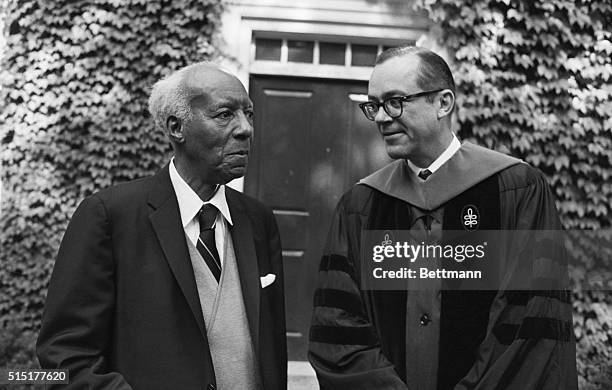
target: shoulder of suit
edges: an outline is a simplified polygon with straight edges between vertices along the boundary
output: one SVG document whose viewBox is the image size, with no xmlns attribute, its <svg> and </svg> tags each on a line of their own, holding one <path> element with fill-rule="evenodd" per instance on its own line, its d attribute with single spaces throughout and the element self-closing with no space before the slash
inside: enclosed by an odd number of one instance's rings
<svg viewBox="0 0 612 390">
<path fill-rule="evenodd" d="M 500 186 L 500 192 L 516 190 L 528 187 L 537 186 L 547 186 L 548 184 L 547 179 L 541 171 L 525 162 L 520 162 L 522 163 L 513 165 L 499 172 Z"/>
<path fill-rule="evenodd" d="M 226 185 L 226 196 L 232 196 L 237 199 L 251 212 L 267 214 L 272 214 L 271 208 L 266 205 L 260 201 L 252 197 L 234 189 Z"/>
<path fill-rule="evenodd" d="M 154 176 L 150 176 L 121 183 L 112 186 L 101 190 L 90 196 L 99 198 L 103 203 L 112 205 L 117 204 L 117 205 L 134 204 L 135 201 L 141 200 L 146 200 L 150 186 L 154 180 Z"/>
<path fill-rule="evenodd" d="M 350 214 L 367 214 L 372 198 L 377 190 L 369 186 L 357 183 L 352 188 L 345 192 L 338 203 L 338 208 Z"/>
</svg>

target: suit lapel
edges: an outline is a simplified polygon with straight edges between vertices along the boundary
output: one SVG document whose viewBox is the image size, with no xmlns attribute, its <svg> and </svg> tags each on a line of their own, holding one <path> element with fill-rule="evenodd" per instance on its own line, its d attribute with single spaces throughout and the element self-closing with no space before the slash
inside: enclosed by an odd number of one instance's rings
<svg viewBox="0 0 612 390">
<path fill-rule="evenodd" d="M 238 198 L 238 193 L 230 188 L 226 188 L 226 197 L 232 218 L 233 224 L 231 228 L 231 233 L 235 254 L 249 326 L 256 353 L 259 353 L 259 327 L 260 305 L 260 281 L 257 254 L 256 253 L 251 221 L 242 203 Z"/>
<path fill-rule="evenodd" d="M 156 182 L 149 196 L 149 204 L 154 210 L 149 216 L 152 225 L 170 268 L 194 316 L 203 337 L 207 341 L 206 332 L 194 275 L 186 243 L 176 196 L 173 190 L 167 165 L 155 176 Z"/>
</svg>

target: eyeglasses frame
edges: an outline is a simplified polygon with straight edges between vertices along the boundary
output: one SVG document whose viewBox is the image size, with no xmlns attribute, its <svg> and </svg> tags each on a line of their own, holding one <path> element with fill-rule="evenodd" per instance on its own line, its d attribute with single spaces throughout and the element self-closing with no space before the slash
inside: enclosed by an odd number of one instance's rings
<svg viewBox="0 0 612 390">
<path fill-rule="evenodd" d="M 417 93 L 409 95 L 399 96 L 394 96 L 386 99 L 381 102 L 368 101 L 363 103 L 360 103 L 359 106 L 361 110 L 368 120 L 373 121 L 375 120 L 375 116 L 372 118 L 369 117 L 365 110 L 365 106 L 369 104 L 374 104 L 377 106 L 376 113 L 379 111 L 381 106 L 387 115 L 393 119 L 400 117 L 403 113 L 403 104 L 401 105 L 399 114 L 394 116 L 389 113 L 387 109 L 385 103 L 393 99 L 399 99 L 402 103 L 413 100 L 417 98 L 442 91 L 447 88 L 443 88 L 441 89 L 434 90 L 428 91 L 424 91 Z"/>
</svg>

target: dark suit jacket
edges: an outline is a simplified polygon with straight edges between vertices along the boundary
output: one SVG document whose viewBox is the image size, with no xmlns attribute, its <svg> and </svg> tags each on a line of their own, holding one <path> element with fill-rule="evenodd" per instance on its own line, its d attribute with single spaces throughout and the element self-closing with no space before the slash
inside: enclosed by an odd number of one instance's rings
<svg viewBox="0 0 612 390">
<path fill-rule="evenodd" d="M 177 201 L 167 166 L 155 176 L 126 183 L 104 190 L 85 199 L 74 214 L 63 239 L 50 283 L 37 349 L 42 368 L 64 368 L 70 370 L 70 389 L 212 389 L 216 387 L 214 370 L 208 346 L 206 331 Z M 276 223 L 271 212 L 258 202 L 227 187 L 226 195 L 233 221 L 231 230 L 250 330 L 265 390 L 286 389 L 286 374 L 287 366 L 281 247 Z M 275 283 L 261 289 L 260 277 L 270 273 L 276 274 Z"/>
</svg>

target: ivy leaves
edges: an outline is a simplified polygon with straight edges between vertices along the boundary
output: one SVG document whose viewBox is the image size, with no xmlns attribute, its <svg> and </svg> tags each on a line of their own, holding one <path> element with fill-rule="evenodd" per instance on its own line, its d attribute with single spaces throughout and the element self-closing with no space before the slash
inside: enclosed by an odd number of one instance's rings
<svg viewBox="0 0 612 390">
<path fill-rule="evenodd" d="M 2 216 L 0 223 L 2 231 L 0 281 L 0 326 L 10 325 L 19 329 L 36 329 L 39 323 L 48 279 L 60 240 L 69 218 L 79 201 L 92 192 L 116 183 L 152 174 L 167 161 L 170 148 L 165 136 L 156 130 L 147 112 L 148 93 L 153 83 L 173 70 L 190 63 L 207 59 L 216 54 L 211 38 L 218 28 L 223 7 L 221 0 L 133 1 L 98 0 L 74 2 L 70 1 L 14 0 L 3 10 L 9 27 L 1 76 L 3 109 L 0 113 L 0 139 L 2 143 Z"/>
</svg>

